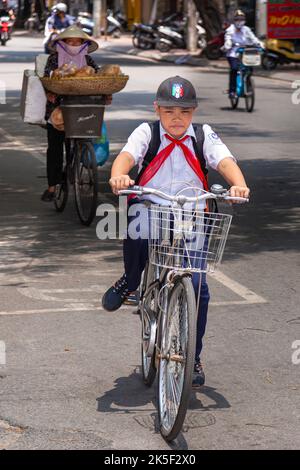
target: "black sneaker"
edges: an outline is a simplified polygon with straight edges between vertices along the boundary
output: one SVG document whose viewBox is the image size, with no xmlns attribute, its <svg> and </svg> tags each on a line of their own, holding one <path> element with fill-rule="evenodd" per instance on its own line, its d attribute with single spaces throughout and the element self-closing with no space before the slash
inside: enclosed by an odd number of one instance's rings
<svg viewBox="0 0 300 470">
<path fill-rule="evenodd" d="M 126 278 L 126 274 L 124 274 L 111 288 L 106 291 L 102 298 L 102 305 L 105 310 L 110 311 L 114 311 L 120 308 L 125 301 L 129 293 L 128 285 Z"/>
<path fill-rule="evenodd" d="M 199 388 L 205 384 L 205 376 L 204 372 L 203 367 L 200 361 L 196 362 L 195 361 L 193 376 L 192 384 L 192 388 L 195 389 Z"/>
<path fill-rule="evenodd" d="M 55 196 L 55 192 L 51 192 L 47 189 L 48 190 L 45 190 L 41 197 L 41 200 L 45 202 L 52 202 Z"/>
</svg>

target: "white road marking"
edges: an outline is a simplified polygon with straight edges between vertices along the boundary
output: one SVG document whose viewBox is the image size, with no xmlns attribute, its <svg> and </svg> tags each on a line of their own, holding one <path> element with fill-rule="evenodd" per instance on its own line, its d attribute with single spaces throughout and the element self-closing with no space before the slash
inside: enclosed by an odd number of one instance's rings
<svg viewBox="0 0 300 470">
<path fill-rule="evenodd" d="M 64 289 L 44 289 L 29 287 L 31 288 L 17 288 L 17 291 L 21 294 L 31 299 L 37 300 L 48 301 L 53 301 L 73 303 L 77 300 L 73 298 L 60 298 L 52 294 L 61 294 L 76 293 L 80 295 L 84 292 L 91 293 L 97 292 L 100 294 L 104 293 L 107 287 L 101 286 L 103 287 L 95 286 L 90 286 L 92 287 L 84 288 L 80 287 L 76 288 Z M 89 299 L 89 302 L 95 300 L 93 299 Z M 82 299 L 79 301 L 82 302 Z M 46 295 L 51 294 L 53 295 Z"/>
<path fill-rule="evenodd" d="M 211 277 L 216 280 L 229 289 L 239 296 L 243 298 L 243 303 L 251 304 L 256 303 L 266 303 L 267 301 L 262 297 L 258 295 L 246 287 L 235 281 L 230 278 L 220 271 L 215 272 L 217 273 L 210 274 Z M 235 303 L 234 301 L 230 303 Z"/>
<path fill-rule="evenodd" d="M 0 136 L 1 136 L 9 142 L 13 144 L 11 148 L 11 150 L 18 149 L 22 150 L 28 153 L 36 159 L 38 160 L 45 165 L 46 163 L 45 155 L 42 154 L 30 146 L 17 139 L 13 136 L 4 130 L 4 129 L 0 128 Z"/>
<path fill-rule="evenodd" d="M 32 287 L 28 288 L 16 288 L 19 293 L 33 300 L 57 302 L 64 302 L 63 306 L 55 308 L 34 309 L 10 311 L 0 311 L 0 316 L 7 315 L 39 314 L 87 311 L 105 311 L 100 305 L 100 296 L 107 288 L 103 286 L 93 285 L 85 288 L 53 289 L 41 289 Z M 214 279 L 239 296 L 242 300 L 234 300 L 210 302 L 210 306 L 217 307 L 236 305 L 262 304 L 267 302 L 267 300 L 227 276 L 220 271 L 209 275 Z M 90 298 L 85 302 L 82 301 L 82 294 L 85 293 L 93 293 L 97 292 L 97 298 Z M 80 299 L 73 298 L 62 298 L 57 296 L 57 294 L 69 294 L 76 293 L 80 295 Z M 135 307 L 127 306 L 123 306 L 122 309 L 132 311 Z M 104 273 L 95 271 L 92 273 L 100 275 Z"/>
<path fill-rule="evenodd" d="M 93 307 L 91 309 L 89 305 L 85 305 L 79 304 L 79 306 L 74 304 L 75 305 L 71 307 L 71 306 L 59 308 L 38 309 L 32 310 L 28 310 L 8 311 L 4 311 L 0 312 L 0 316 L 3 315 L 13 315 L 34 314 L 53 313 L 68 312 L 72 313 L 76 311 L 96 311 L 100 310 L 105 311 L 102 307 L 91 306 Z M 122 309 L 129 310 L 133 310 L 133 307 L 127 306 L 123 306 Z"/>
<path fill-rule="evenodd" d="M 46 165 L 46 153 L 47 145 L 43 146 L 40 144 L 36 146 L 26 144 L 20 140 L 17 139 L 9 133 L 2 128 L 0 128 L 0 136 L 4 138 L 7 142 L 0 144 L 0 150 L 13 150 L 18 149 L 28 153 L 36 159 L 45 165 Z M 110 144 L 110 149 L 111 153 L 118 152 L 122 149 L 122 144 Z M 10 142 L 13 144 L 11 147 L 6 143 Z"/>
</svg>

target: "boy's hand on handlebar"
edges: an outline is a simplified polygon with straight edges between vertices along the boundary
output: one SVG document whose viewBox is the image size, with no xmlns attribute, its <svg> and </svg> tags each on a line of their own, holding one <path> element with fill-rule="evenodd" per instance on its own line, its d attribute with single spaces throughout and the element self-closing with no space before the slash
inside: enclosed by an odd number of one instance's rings
<svg viewBox="0 0 300 470">
<path fill-rule="evenodd" d="M 250 189 L 248 187 L 240 186 L 231 186 L 230 190 L 229 191 L 229 195 L 232 197 L 236 197 L 249 198 L 250 193 Z M 233 200 L 232 202 L 234 202 Z"/>
<path fill-rule="evenodd" d="M 131 179 L 128 175 L 119 175 L 121 176 L 112 177 L 110 178 L 109 183 L 114 194 L 118 195 L 118 191 L 122 190 L 123 189 L 127 189 L 135 184 L 135 181 Z"/>
</svg>

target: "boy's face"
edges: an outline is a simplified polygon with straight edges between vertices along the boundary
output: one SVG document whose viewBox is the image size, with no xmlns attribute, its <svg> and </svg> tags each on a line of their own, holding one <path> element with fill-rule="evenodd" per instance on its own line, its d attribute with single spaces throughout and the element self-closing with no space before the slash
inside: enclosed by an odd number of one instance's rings
<svg viewBox="0 0 300 470">
<path fill-rule="evenodd" d="M 160 119 L 162 125 L 168 134 L 173 137 L 178 139 L 182 137 L 185 133 L 192 122 L 195 108 L 171 107 L 165 107 L 159 106 L 155 102 L 155 109 Z"/>
</svg>

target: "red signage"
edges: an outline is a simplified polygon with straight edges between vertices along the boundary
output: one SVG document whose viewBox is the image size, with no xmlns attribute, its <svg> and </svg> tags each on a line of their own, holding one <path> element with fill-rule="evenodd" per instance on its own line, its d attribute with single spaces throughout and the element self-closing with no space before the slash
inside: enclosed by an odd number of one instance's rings
<svg viewBox="0 0 300 470">
<path fill-rule="evenodd" d="M 300 0 L 288 1 L 272 0 L 267 1 L 268 9 L 268 38 L 287 39 L 293 39 L 300 38 Z"/>
</svg>

